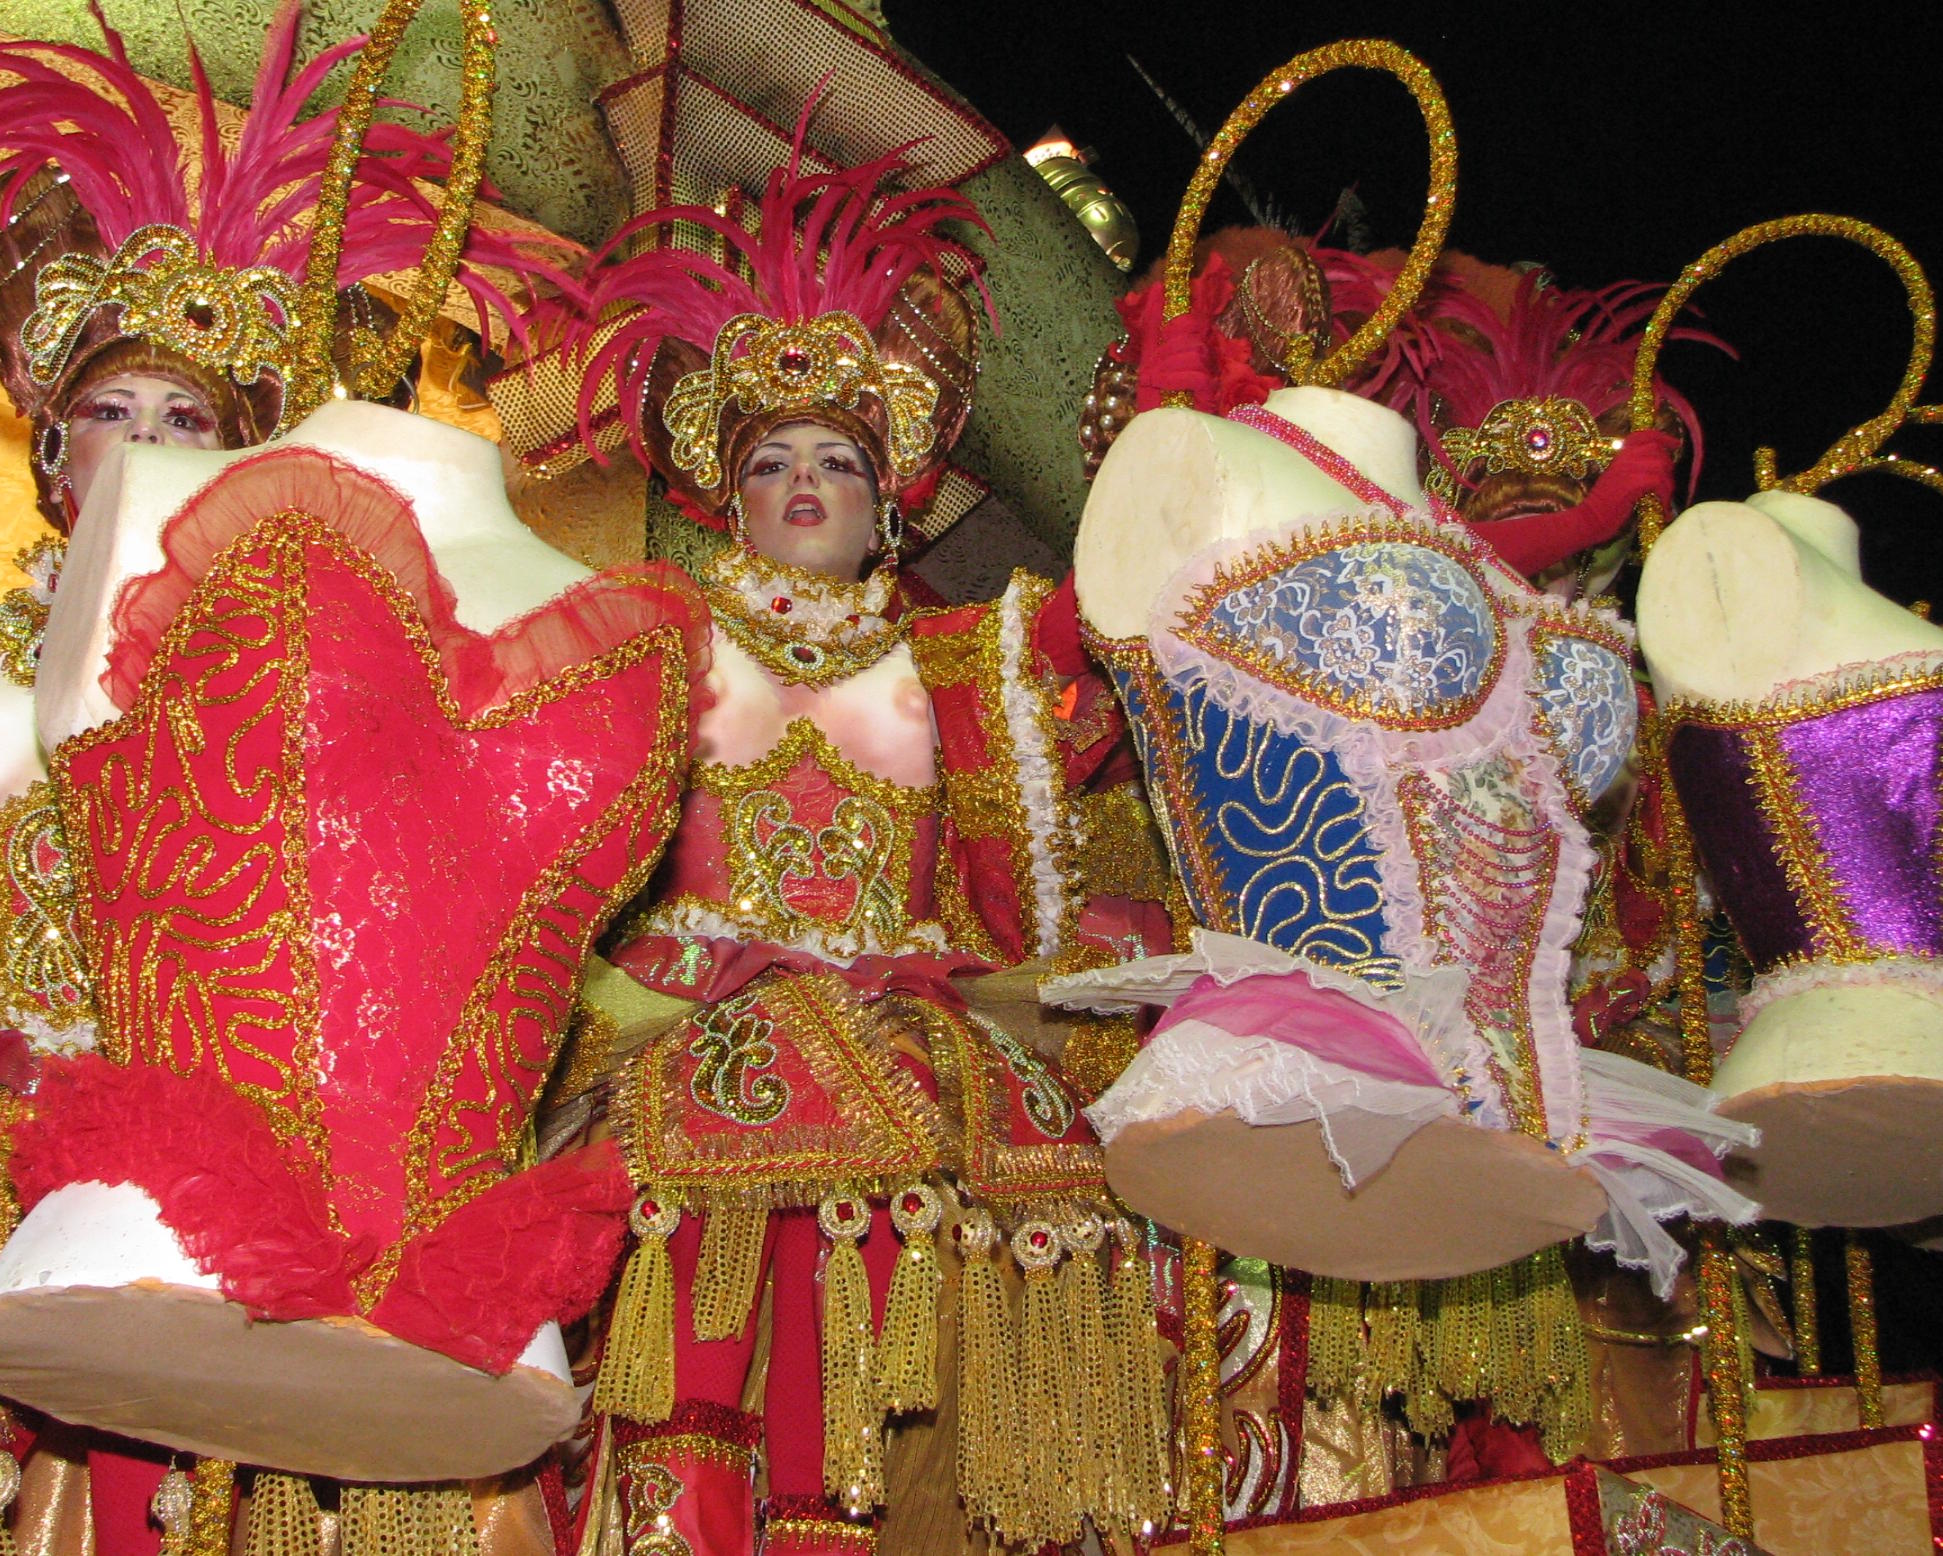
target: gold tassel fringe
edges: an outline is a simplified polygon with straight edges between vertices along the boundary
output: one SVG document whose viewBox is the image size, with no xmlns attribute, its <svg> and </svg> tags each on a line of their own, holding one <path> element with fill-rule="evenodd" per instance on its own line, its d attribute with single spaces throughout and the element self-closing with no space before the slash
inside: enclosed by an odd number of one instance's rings
<svg viewBox="0 0 1943 1556">
<path fill-rule="evenodd" d="M 1158 1344 L 1151 1271 L 1134 1228 L 1123 1220 L 1115 1228 L 1121 1254 L 1107 1290 L 1106 1329 L 1115 1382 L 1111 1393 L 1118 1414 L 1113 1426 L 1115 1481 L 1108 1516 L 1128 1540 L 1147 1538 L 1166 1523 L 1169 1508 L 1168 1457 L 1170 1430 Z"/>
<path fill-rule="evenodd" d="M 1065 1353 L 1068 1358 L 1074 1415 L 1070 1472 L 1082 1513 L 1105 1525 L 1116 1504 L 1117 1477 L 1113 1439 L 1120 1410 L 1115 1399 L 1123 1384 L 1106 1337 L 1106 1284 L 1097 1256 L 1107 1231 L 1101 1218 L 1090 1213 L 1061 1228 L 1061 1240 L 1067 1256 L 1059 1274 Z"/>
<path fill-rule="evenodd" d="M 767 1208 L 732 1202 L 715 1202 L 707 1209 L 692 1300 L 691 1322 L 697 1341 L 728 1340 L 739 1335 L 747 1322 L 755 1299 L 768 1216 Z"/>
<path fill-rule="evenodd" d="M 247 1556 L 322 1556 L 321 1512 L 309 1479 L 266 1471 L 257 1473 L 251 1492 L 245 1551 Z"/>
<path fill-rule="evenodd" d="M 856 1243 L 869 1228 L 871 1212 L 864 1200 L 826 1195 L 819 1210 L 819 1223 L 833 1245 L 823 1274 L 822 1369 L 825 1491 L 853 1515 L 865 1513 L 883 1500 L 883 1413 L 873 1384 L 876 1356 L 868 1278 Z"/>
<path fill-rule="evenodd" d="M 615 1414 L 650 1426 L 665 1421 L 673 1408 L 675 1376 L 674 1339 L 674 1278 L 666 1241 L 679 1223 L 679 1207 L 659 1204 L 643 1193 L 630 1211 L 630 1225 L 637 1239 L 619 1287 L 596 1382 L 592 1405 L 597 1414 Z"/>
<path fill-rule="evenodd" d="M 998 1238 L 989 1213 L 980 1208 L 965 1213 L 957 1230 L 962 1261 L 959 1299 L 957 1480 L 969 1522 L 987 1527 L 1003 1541 L 1016 1542 L 1023 1521 L 1018 1370 L 1009 1311 L 1002 1279 L 993 1257 Z"/>
<path fill-rule="evenodd" d="M 883 1325 L 877 1344 L 874 1385 L 881 1406 L 888 1411 L 903 1412 L 933 1409 L 938 1403 L 938 1307 L 943 1278 L 933 1238 L 943 1212 L 938 1192 L 924 1184 L 917 1184 L 892 1197 L 890 1214 L 903 1243 L 887 1294 Z"/>
<path fill-rule="evenodd" d="M 1515 1424 L 1537 1423 L 1547 1456 L 1560 1463 L 1579 1451 L 1592 1426 L 1587 1359 L 1578 1311 L 1559 1248 L 1553 1247 L 1506 1266 L 1443 1280 L 1369 1284 L 1316 1278 L 1311 1286 L 1309 1387 L 1321 1404 L 1347 1399 L 1373 1409 L 1387 1396 L 1401 1396 L 1411 1430 L 1430 1439 L 1451 1430 L 1457 1401 L 1488 1399 L 1499 1417 Z"/>
<path fill-rule="evenodd" d="M 1013 1255 L 1024 1271 L 1019 1343 L 1023 1484 L 1024 1543 L 1034 1547 L 1049 1544 L 1063 1545 L 1079 1538 L 1081 1509 L 1070 1444 L 1077 1432 L 1074 1380 L 1065 1341 L 1063 1308 L 1056 1271 L 1060 1248 L 1057 1229 L 1047 1220 L 1023 1222 L 1012 1239 Z"/>
<path fill-rule="evenodd" d="M 470 1494 L 463 1485 L 409 1486 L 345 1484 L 341 1490 L 340 1530 L 342 1556 L 481 1556 Z"/>
</svg>

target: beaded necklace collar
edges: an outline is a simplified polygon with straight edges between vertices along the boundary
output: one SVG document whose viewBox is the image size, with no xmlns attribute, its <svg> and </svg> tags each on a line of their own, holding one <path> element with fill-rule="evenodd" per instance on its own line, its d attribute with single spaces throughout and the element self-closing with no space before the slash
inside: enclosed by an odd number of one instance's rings
<svg viewBox="0 0 1943 1556">
<path fill-rule="evenodd" d="M 894 598 L 894 567 L 882 564 L 858 583 L 764 557 L 743 544 L 727 547 L 710 564 L 702 584 L 714 618 L 733 641 L 785 683 L 822 686 L 869 669 L 905 636 L 901 622 L 885 618 Z"/>
</svg>

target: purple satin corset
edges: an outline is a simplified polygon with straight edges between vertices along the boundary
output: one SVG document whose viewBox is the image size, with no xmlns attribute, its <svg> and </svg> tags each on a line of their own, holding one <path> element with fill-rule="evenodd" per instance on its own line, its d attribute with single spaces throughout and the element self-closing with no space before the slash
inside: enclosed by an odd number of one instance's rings
<svg viewBox="0 0 1943 1556">
<path fill-rule="evenodd" d="M 1683 707 L 1675 711 L 1670 753 L 1673 776 L 1701 858 L 1757 972 L 1799 959 L 1854 963 L 1886 956 L 1943 956 L 1943 674 L 1932 672 L 1771 708 Z"/>
</svg>

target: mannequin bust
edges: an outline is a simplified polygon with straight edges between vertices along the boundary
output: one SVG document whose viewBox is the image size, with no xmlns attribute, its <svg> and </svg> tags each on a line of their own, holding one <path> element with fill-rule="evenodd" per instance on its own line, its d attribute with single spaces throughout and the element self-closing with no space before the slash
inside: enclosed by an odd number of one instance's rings
<svg viewBox="0 0 1943 1556">
<path fill-rule="evenodd" d="M 113 635 L 111 615 L 123 584 L 163 566 L 161 537 L 173 514 L 231 465 L 297 447 L 316 449 L 376 475 L 408 501 L 439 570 L 453 590 L 460 624 L 486 632 L 546 603 L 590 573 L 532 536 L 505 500 L 498 449 L 486 439 L 419 416 L 365 403 L 333 401 L 271 447 L 225 451 L 130 445 L 116 450 L 103 467 L 76 529 L 50 616 L 35 691 L 21 693 L 45 751 L 122 715 L 101 685 Z M 354 1321 L 253 1326 L 275 1366 L 321 1387 L 325 1376 L 399 1401 L 406 1425 L 387 1419 L 385 1436 L 417 1442 L 412 1478 L 487 1474 L 529 1455 L 575 1413 L 558 1325 L 543 1322 L 506 1378 L 491 1378 Z M 36 1204 L 0 1252 L 0 1298 L 15 1297 L 8 1322 L 30 1328 L 37 1320 L 17 1299 L 79 1287 L 98 1288 L 101 1303 L 135 1304 L 159 1290 L 205 1294 L 206 1300 L 157 1309 L 156 1377 L 167 1381 L 167 1352 L 212 1345 L 224 1319 L 218 1280 L 190 1258 L 149 1194 L 132 1183 L 79 1182 L 56 1188 Z M 351 1478 L 390 1476 L 397 1468 L 321 1412 L 288 1435 L 294 1462 Z M 161 1440 L 197 1451 L 222 1450 L 226 1422 L 253 1419 L 249 1376 L 224 1374 L 206 1388 L 206 1423 L 193 1410 Z M 79 1369 L 73 1419 L 150 1436 L 142 1401 L 85 1398 L 88 1373 Z M 425 1398 L 461 1399 L 464 1431 L 429 1433 L 411 1412 Z M 12 733 L 31 746 L 31 726 L 17 716 Z M 44 1322 L 65 1322 L 58 1308 Z"/>
<path fill-rule="evenodd" d="M 1788 744 L 1823 720 L 1824 735 L 1858 754 L 1876 749 L 1874 733 L 1836 731 L 1834 720 L 1868 716 L 1867 707 L 1831 712 L 1828 693 L 1890 681 L 1869 703 L 1880 709 L 1900 701 L 1910 709 L 1892 766 L 1937 758 L 1936 726 L 1926 690 L 1943 667 L 1943 631 L 1869 588 L 1861 576 L 1856 525 L 1843 510 L 1818 498 L 1771 490 L 1740 503 L 1698 504 L 1669 528 L 1647 558 L 1639 592 L 1639 642 L 1662 702 L 1677 705 L 1676 773 L 1704 857 L 1717 836 L 1710 872 L 1746 940 L 1760 890 L 1739 883 L 1739 861 L 1774 870 L 1761 849 L 1734 848 L 1709 820 L 1713 777 L 1737 807 L 1763 802 L 1751 780 L 1722 775 L 1723 745 L 1758 730 L 1794 776 L 1792 800 L 1826 864 L 1814 870 L 1848 922 L 1790 950 L 1785 964 L 1750 942 L 1758 976 L 1747 1024 L 1714 1076 L 1723 1112 L 1761 1126 L 1765 1136 L 1746 1170 L 1769 1214 L 1804 1224 L 1886 1225 L 1943 1211 L 1942 1132 L 1931 1122 L 1943 1097 L 1943 973 L 1934 966 L 1935 947 L 1882 932 L 1879 899 L 1923 911 L 1936 889 L 1923 861 L 1935 858 L 1920 815 L 1892 802 L 1898 786 L 1863 791 L 1869 762 L 1814 758 L 1815 746 Z M 1834 831 L 1837 802 L 1821 810 L 1840 769 L 1856 776 L 1852 810 L 1875 823 L 1866 837 Z M 1796 871 L 1777 840 L 1772 851 Z"/>
<path fill-rule="evenodd" d="M 1669 1281 L 1679 1253 L 1647 1215 L 1601 1187 L 1606 1160 L 1640 1160 L 1602 1120 L 1646 1117 L 1627 1061 L 1585 1061 L 1563 1004 L 1568 952 L 1594 858 L 1562 773 L 1597 744 L 1560 703 L 1604 712 L 1609 741 L 1630 746 L 1634 705 L 1623 628 L 1594 612 L 1568 610 L 1511 574 L 1463 525 L 1434 515 L 1417 479 L 1416 431 L 1392 410 L 1342 392 L 1303 386 L 1225 419 L 1181 408 L 1141 413 L 1100 465 L 1075 547 L 1080 613 L 1103 638 L 1185 887 L 1203 926 L 1192 951 L 1071 976 L 1048 997 L 1168 1006 L 1139 1057 L 1092 1108 L 1114 1187 L 1134 1209 L 1226 1248 L 1337 1277 L 1376 1280 L 1449 1276 L 1507 1261 L 1580 1230 L 1616 1247 L 1606 1215 L 1626 1216 L 1633 1259 Z M 1658 1121 L 1707 1137 L 1706 1096 L 1695 1087 Z M 1605 675 L 1574 680 L 1558 673 L 1555 645 L 1601 663 Z M 1755 1207 L 1727 1194 L 1718 1213 L 1743 1220 Z M 1465 1183 L 1465 1215 L 1451 1216 L 1450 1184 Z"/>
<path fill-rule="evenodd" d="M 160 446 L 127 446 L 104 466 L 76 529 L 47 628 L 35 697 L 37 729 L 44 749 L 117 715 L 98 678 L 106 667 L 115 599 L 124 582 L 160 568 L 163 525 L 198 491 L 234 463 L 293 447 L 315 448 L 376 474 L 410 501 L 440 571 L 456 594 L 458 620 L 474 630 L 490 631 L 586 578 L 590 570 L 544 544 L 523 525 L 506 499 L 499 450 L 489 440 L 425 417 L 355 400 L 327 402 L 270 447 L 212 452 Z"/>
<path fill-rule="evenodd" d="M 1169 578 L 1197 551 L 1216 540 L 1241 537 L 1306 514 L 1319 518 L 1364 504 L 1300 453 L 1244 425 L 1182 409 L 1159 409 L 1137 416 L 1115 442 L 1130 452 L 1101 464 L 1075 547 L 1076 587 L 1082 612 L 1093 628 L 1110 638 L 1134 638 L 1146 630 L 1149 607 Z M 1417 477 L 1416 432 L 1403 418 L 1367 399 L 1332 389 L 1301 387 L 1272 393 L 1263 408 L 1314 436 L 1407 506 L 1421 507 L 1426 501 Z"/>
</svg>

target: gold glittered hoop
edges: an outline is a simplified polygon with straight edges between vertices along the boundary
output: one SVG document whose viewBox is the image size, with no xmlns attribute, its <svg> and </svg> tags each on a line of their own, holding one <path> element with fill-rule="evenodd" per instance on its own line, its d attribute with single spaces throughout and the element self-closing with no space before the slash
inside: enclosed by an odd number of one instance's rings
<svg viewBox="0 0 1943 1556">
<path fill-rule="evenodd" d="M 1387 72 L 1402 82 L 1416 100 L 1424 119 L 1430 146 L 1430 180 L 1425 213 L 1413 246 L 1387 297 L 1342 346 L 1317 356 L 1306 335 L 1293 340 L 1284 367 L 1293 383 L 1329 387 L 1342 383 L 1378 348 L 1401 317 L 1413 305 L 1440 254 L 1455 204 L 1457 148 L 1446 102 L 1434 75 L 1413 54 L 1388 40 L 1352 38 L 1302 53 L 1265 77 L 1239 105 L 1208 144 L 1185 195 L 1169 241 L 1164 274 L 1164 318 L 1175 319 L 1188 311 L 1194 247 L 1216 186 L 1238 146 L 1273 106 L 1287 99 L 1304 83 L 1338 69 L 1352 67 Z M 1170 404 L 1189 404 L 1185 391 L 1168 395 Z"/>
<path fill-rule="evenodd" d="M 1898 474 L 1943 493 L 1943 472 L 1898 456 L 1878 453 L 1883 443 L 1907 422 L 1932 423 L 1943 421 L 1943 406 L 1916 404 L 1935 352 L 1936 298 L 1925 273 L 1908 249 L 1892 235 L 1860 219 L 1820 213 L 1804 213 L 1755 224 L 1742 229 L 1689 264 L 1663 298 L 1643 333 L 1635 361 L 1630 409 L 1633 430 L 1652 426 L 1657 408 L 1653 381 L 1658 359 L 1675 319 L 1697 289 L 1737 257 L 1767 244 L 1797 236 L 1824 236 L 1844 239 L 1866 248 L 1890 266 L 1904 286 L 1912 318 L 1912 345 L 1904 374 L 1885 411 L 1845 433 L 1809 469 L 1785 478 L 1779 476 L 1772 447 L 1756 449 L 1755 476 L 1759 490 L 1780 489 L 1807 494 L 1834 480 L 1875 469 Z M 1638 507 L 1641 553 L 1646 552 L 1669 520 L 1657 495 L 1647 494 Z"/>
<path fill-rule="evenodd" d="M 413 289 L 387 343 L 362 327 L 354 332 L 352 391 L 376 398 L 387 394 L 403 374 L 430 328 L 458 266 L 482 175 L 490 130 L 496 33 L 490 21 L 489 0 L 457 0 L 462 27 L 461 96 L 451 164 L 434 231 Z M 336 138 L 319 186 L 294 368 L 287 394 L 298 406 L 284 418 L 290 424 L 322 403 L 333 391 L 332 349 L 337 317 L 337 276 L 352 181 L 384 79 L 407 26 L 419 8 L 420 0 L 389 0 L 359 55 L 336 122 Z"/>
</svg>

